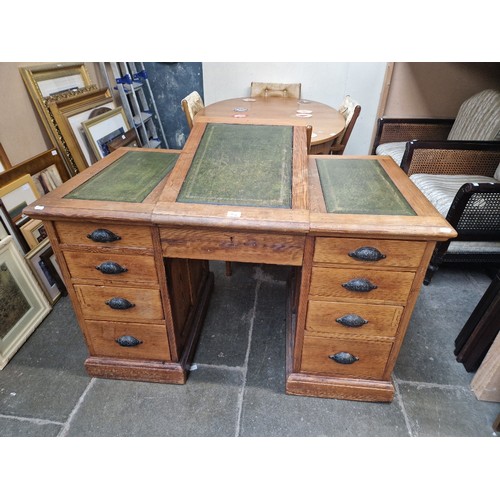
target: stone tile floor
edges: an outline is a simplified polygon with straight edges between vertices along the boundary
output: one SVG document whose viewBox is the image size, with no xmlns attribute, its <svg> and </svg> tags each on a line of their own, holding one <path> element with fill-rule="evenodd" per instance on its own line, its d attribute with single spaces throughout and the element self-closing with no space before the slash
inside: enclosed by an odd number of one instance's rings
<svg viewBox="0 0 500 500">
<path fill-rule="evenodd" d="M 0 436 L 147 437 L 235 437 L 408 437 L 494 437 L 492 424 L 500 410 L 500 404 L 479 401 L 469 388 L 474 373 L 467 373 L 453 355 L 454 340 L 489 284 L 491 279 L 479 271 L 442 268 L 435 276 L 430 286 L 422 288 L 394 373 L 396 396 L 392 403 L 369 403 L 291 396 L 284 394 L 285 338 L 285 293 L 288 268 L 234 263 L 232 277 L 225 277 L 223 263 L 216 262 L 211 264 L 216 276 L 215 288 L 194 361 L 196 369 L 191 371 L 187 384 L 182 386 L 89 378 L 83 366 L 87 351 L 68 298 L 61 299 L 36 331 L 0 373 Z"/>
</svg>

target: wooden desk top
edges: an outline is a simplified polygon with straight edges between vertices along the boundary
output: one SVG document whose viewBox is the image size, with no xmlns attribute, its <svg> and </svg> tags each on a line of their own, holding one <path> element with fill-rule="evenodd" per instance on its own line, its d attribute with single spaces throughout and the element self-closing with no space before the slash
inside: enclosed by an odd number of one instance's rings
<svg viewBox="0 0 500 500">
<path fill-rule="evenodd" d="M 267 125 L 210 124 L 199 122 L 194 125 L 183 151 L 120 148 L 26 208 L 24 213 L 36 219 L 59 220 L 64 219 L 101 220 L 172 227 L 245 231 L 295 235 L 358 236 L 441 241 L 456 237 L 456 233 L 389 156 L 338 157 L 326 155 L 308 156 L 306 150 L 306 127 L 277 126 L 270 132 Z M 110 182 L 103 192 L 99 181 L 105 178 Z M 127 179 L 125 187 L 119 182 L 121 170 Z M 86 187 L 93 184 L 100 188 L 89 193 Z M 139 199 L 135 196 L 134 186 L 142 193 Z M 141 187 L 149 182 L 146 192 Z M 234 142 L 234 147 L 224 147 Z M 134 192 L 127 194 L 130 187 Z"/>
<path fill-rule="evenodd" d="M 221 101 L 208 105 L 194 117 L 194 123 L 213 122 L 280 125 L 303 126 L 312 125 L 313 129 L 311 144 L 316 145 L 330 141 L 341 133 L 345 127 L 345 119 L 337 110 L 327 105 L 314 101 L 291 98 L 273 97 L 258 97 L 254 98 L 238 98 Z"/>
</svg>

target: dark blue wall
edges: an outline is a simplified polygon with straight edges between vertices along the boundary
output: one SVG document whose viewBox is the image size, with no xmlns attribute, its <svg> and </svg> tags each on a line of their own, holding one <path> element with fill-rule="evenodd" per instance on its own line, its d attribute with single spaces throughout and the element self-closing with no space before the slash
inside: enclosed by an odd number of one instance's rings
<svg viewBox="0 0 500 500">
<path fill-rule="evenodd" d="M 202 63 L 194 62 L 163 63 L 159 62 L 145 62 L 144 65 L 147 72 L 152 91 L 169 148 L 174 149 L 182 149 L 189 134 L 189 128 L 181 104 L 181 100 L 192 91 L 198 91 L 203 99 L 203 88 Z"/>
</svg>

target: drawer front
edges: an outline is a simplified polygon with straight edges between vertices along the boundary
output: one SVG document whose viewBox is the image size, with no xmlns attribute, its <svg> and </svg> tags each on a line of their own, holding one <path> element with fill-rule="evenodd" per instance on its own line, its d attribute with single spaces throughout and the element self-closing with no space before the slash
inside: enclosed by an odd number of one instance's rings
<svg viewBox="0 0 500 500">
<path fill-rule="evenodd" d="M 323 338 L 306 335 L 304 340 L 301 367 L 302 372 L 352 378 L 381 379 L 392 347 L 392 342 L 378 342 L 337 338 Z M 347 353 L 357 359 L 350 364 L 343 364 L 333 360 L 329 357 L 340 353 Z"/>
<path fill-rule="evenodd" d="M 157 277 L 154 257 L 145 255 L 129 255 L 122 253 L 104 253 L 65 251 L 64 256 L 72 278 L 79 279 L 111 280 L 114 282 L 134 282 L 157 283 Z"/>
<path fill-rule="evenodd" d="M 114 248 L 139 248 L 152 249 L 153 245 L 151 231 L 150 227 L 114 224 L 109 224 L 105 222 L 73 222 L 61 221 L 55 223 L 59 239 L 62 244 L 73 245 L 79 245 Z M 113 234 L 120 238 L 113 241 L 102 241 L 106 236 L 103 231 L 93 237 L 97 239 L 99 237 L 100 241 L 95 241 L 87 236 L 95 232 L 97 230 L 104 230 Z"/>
<path fill-rule="evenodd" d="M 74 288 L 78 296 L 80 306 L 86 319 L 104 319 L 112 321 L 134 321 L 163 320 L 163 310 L 159 290 L 155 289 L 151 289 L 88 285 L 75 285 Z M 113 308 L 106 303 L 112 299 L 124 299 L 134 306 L 125 309 L 117 308 Z M 116 306 L 120 304 L 124 300 L 118 301 L 115 300 Z"/>
<path fill-rule="evenodd" d="M 304 236 L 266 234 L 231 231 L 192 230 L 188 228 L 173 229 L 160 229 L 161 242 L 164 256 L 178 258 L 187 258 L 249 262 L 258 262 L 272 264 L 294 265 L 299 266 L 302 262 L 305 240 Z"/>
<path fill-rule="evenodd" d="M 342 269 L 333 268 L 313 267 L 312 272 L 310 292 L 310 296 L 335 297 L 357 301 L 378 302 L 386 301 L 405 304 L 414 278 L 414 273 L 410 272 L 381 271 L 369 269 L 362 270 L 354 268 Z M 362 291 L 366 287 L 376 286 L 376 288 Z"/>
<path fill-rule="evenodd" d="M 351 266 L 356 265 L 362 266 L 393 267 L 401 267 L 415 269 L 419 266 L 425 250 L 426 242 L 410 241 L 386 240 L 373 240 L 342 238 L 330 238 L 318 237 L 315 242 L 314 261 L 320 263 L 333 263 Z M 350 256 L 349 254 L 354 252 L 354 255 Z"/>
<path fill-rule="evenodd" d="M 86 328 L 89 335 L 90 344 L 89 348 L 91 355 L 98 356 L 113 357 L 131 359 L 144 359 L 166 361 L 170 360 L 169 346 L 166 329 L 165 325 L 160 325 L 96 321 L 88 320 L 86 323 Z"/>
<path fill-rule="evenodd" d="M 403 309 L 399 306 L 373 305 L 356 303 L 317 301 L 311 300 L 308 305 L 306 328 L 309 333 L 315 335 L 327 336 L 333 334 L 390 337 L 395 337 Z"/>
</svg>

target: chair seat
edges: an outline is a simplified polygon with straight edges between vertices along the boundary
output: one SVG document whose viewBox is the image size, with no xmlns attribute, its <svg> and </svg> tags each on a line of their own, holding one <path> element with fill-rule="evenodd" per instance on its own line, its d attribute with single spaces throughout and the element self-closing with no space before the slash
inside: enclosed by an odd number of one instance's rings
<svg viewBox="0 0 500 500">
<path fill-rule="evenodd" d="M 410 179 L 419 189 L 439 212 L 444 217 L 446 217 L 457 192 L 465 183 L 480 183 L 497 182 L 494 177 L 465 175 L 447 175 L 425 174 L 412 174 Z M 448 253 L 487 253 L 489 252 L 500 253 L 500 242 L 492 241 L 485 242 L 473 241 L 452 241 L 448 249 Z"/>
<path fill-rule="evenodd" d="M 404 153 L 405 152 L 406 142 L 393 142 L 391 143 L 384 143 L 378 146 L 376 150 L 376 155 L 386 155 L 391 156 L 396 163 L 400 166 L 401 164 Z"/>
</svg>

